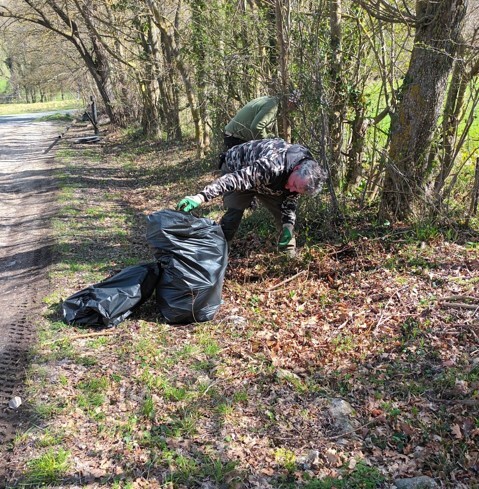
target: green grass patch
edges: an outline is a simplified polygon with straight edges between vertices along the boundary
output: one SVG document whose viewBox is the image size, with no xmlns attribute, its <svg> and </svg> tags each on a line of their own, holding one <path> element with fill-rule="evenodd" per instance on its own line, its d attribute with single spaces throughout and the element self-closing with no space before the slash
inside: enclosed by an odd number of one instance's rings
<svg viewBox="0 0 479 489">
<path fill-rule="evenodd" d="M 152 419 L 155 417 L 155 404 L 153 399 L 149 394 L 144 400 L 141 409 L 141 414 L 142 416 L 147 418 Z"/>
<path fill-rule="evenodd" d="M 8 115 L 30 113 L 59 110 L 80 109 L 84 107 L 83 101 L 76 99 L 69 99 L 71 100 L 54 101 L 26 104 L 27 103 L 11 104 L 0 104 L 0 115 Z"/>
<path fill-rule="evenodd" d="M 50 403 L 38 403 L 33 406 L 33 411 L 35 415 L 44 420 L 50 419 L 59 414 L 65 410 L 63 406 L 57 403 L 52 402 Z"/>
<path fill-rule="evenodd" d="M 236 462 L 232 461 L 225 461 L 206 455 L 194 459 L 190 457 L 171 451 L 164 450 L 164 456 L 168 461 L 171 471 L 165 480 L 166 484 L 173 483 L 187 485 L 197 485 L 198 481 L 204 480 L 211 481 L 218 487 L 236 487 L 235 481 L 241 481 L 240 477 L 236 472 Z"/>
<path fill-rule="evenodd" d="M 106 399 L 105 392 L 109 385 L 109 379 L 106 377 L 102 377 L 98 378 L 95 378 L 82 382 L 78 386 L 81 392 L 78 396 L 77 399 L 78 406 L 88 411 L 101 406 L 105 403 Z"/>
<path fill-rule="evenodd" d="M 40 456 L 29 461 L 27 467 L 26 482 L 31 485 L 36 484 L 40 485 L 47 484 L 53 484 L 59 481 L 62 476 L 67 472 L 69 465 L 70 452 L 62 449 L 55 449 L 51 448 L 47 452 Z"/>
<path fill-rule="evenodd" d="M 348 473 L 346 471 L 342 478 L 327 477 L 320 480 L 312 480 L 304 485 L 300 486 L 303 489 L 378 489 L 384 481 L 384 478 L 381 474 L 378 469 L 369 466 L 361 460 L 352 471 Z"/>
<path fill-rule="evenodd" d="M 71 122 L 75 119 L 74 118 L 71 114 L 67 113 L 55 113 L 57 114 L 52 114 L 38 118 L 37 121 L 42 122 Z"/>
<path fill-rule="evenodd" d="M 38 441 L 38 446 L 43 447 L 50 447 L 59 445 L 63 442 L 64 438 L 64 434 L 62 433 L 57 433 L 46 430 L 43 435 Z"/>
</svg>

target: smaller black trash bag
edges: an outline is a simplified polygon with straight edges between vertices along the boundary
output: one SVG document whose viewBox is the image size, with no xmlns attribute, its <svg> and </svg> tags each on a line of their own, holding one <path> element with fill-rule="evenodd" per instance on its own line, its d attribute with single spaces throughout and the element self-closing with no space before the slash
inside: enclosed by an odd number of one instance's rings
<svg viewBox="0 0 479 489">
<path fill-rule="evenodd" d="M 68 324 L 95 326 L 116 326 L 130 315 L 134 309 L 144 302 L 153 294 L 160 275 L 160 270 L 158 264 L 154 262 L 127 267 L 111 277 L 101 282 L 88 287 L 74 294 L 65 300 L 62 305 L 63 317 Z"/>
<path fill-rule="evenodd" d="M 162 269 L 161 276 L 157 285 L 156 295 L 159 311 L 167 323 L 174 324 L 209 321 L 213 319 L 220 305 L 224 278 L 228 257 L 228 247 L 220 225 L 207 218 L 199 218 L 187 213 L 171 210 L 163 210 L 147 216 L 147 226 L 146 239 L 156 250 L 155 254 Z"/>
</svg>

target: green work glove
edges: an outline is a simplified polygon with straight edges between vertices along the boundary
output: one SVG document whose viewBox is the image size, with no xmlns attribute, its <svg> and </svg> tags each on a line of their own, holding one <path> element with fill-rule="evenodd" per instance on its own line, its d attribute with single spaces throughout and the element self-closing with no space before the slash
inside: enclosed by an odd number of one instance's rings
<svg viewBox="0 0 479 489">
<path fill-rule="evenodd" d="M 283 227 L 279 240 L 278 245 L 280 247 L 287 247 L 290 242 L 293 236 L 292 230 L 293 230 L 292 226 L 289 224 L 284 224 Z"/>
<path fill-rule="evenodd" d="M 200 194 L 198 194 L 194 196 L 187 196 L 180 201 L 177 205 L 177 210 L 181 210 L 185 212 L 189 212 L 195 209 L 201 205 L 204 201 L 204 197 Z"/>
</svg>

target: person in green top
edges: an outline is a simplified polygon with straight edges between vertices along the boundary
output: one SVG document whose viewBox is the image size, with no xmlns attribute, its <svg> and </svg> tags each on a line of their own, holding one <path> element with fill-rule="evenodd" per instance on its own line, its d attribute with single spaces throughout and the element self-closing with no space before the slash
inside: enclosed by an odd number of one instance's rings
<svg viewBox="0 0 479 489">
<path fill-rule="evenodd" d="M 265 139 L 274 136 L 274 127 L 276 120 L 280 101 L 280 97 L 276 96 L 263 96 L 252 100 L 242 107 L 224 128 L 224 142 L 225 150 L 232 148 L 234 146 L 253 140 Z M 298 91 L 293 91 L 288 98 L 288 110 L 292 110 L 296 108 L 299 102 L 300 95 Z"/>
</svg>

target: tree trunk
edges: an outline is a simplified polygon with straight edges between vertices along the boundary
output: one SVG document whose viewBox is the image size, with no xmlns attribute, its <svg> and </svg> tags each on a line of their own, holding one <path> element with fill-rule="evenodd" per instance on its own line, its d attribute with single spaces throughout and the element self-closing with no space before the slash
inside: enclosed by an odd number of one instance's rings
<svg viewBox="0 0 479 489">
<path fill-rule="evenodd" d="M 191 48 L 193 52 L 195 61 L 195 70 L 197 85 L 197 91 L 199 111 L 202 125 L 202 130 L 203 138 L 202 145 L 206 151 L 209 147 L 211 142 L 210 137 L 210 131 L 208 121 L 209 117 L 208 108 L 208 99 L 207 95 L 208 91 L 207 74 L 209 68 L 208 63 L 208 54 L 205 53 L 205 41 L 207 37 L 205 18 L 206 4 L 204 1 L 194 0 L 192 14 L 194 20 L 192 23 L 192 44 Z"/>
<path fill-rule="evenodd" d="M 158 77 L 157 72 L 159 71 L 158 58 L 159 32 L 155 24 L 151 23 L 151 18 L 147 20 L 136 18 L 134 23 L 138 26 L 138 33 L 146 60 L 142 72 L 142 77 L 138 80 L 142 103 L 142 126 L 143 132 L 147 137 L 159 138 L 161 134 L 161 129 L 159 105 L 159 94 Z"/>
<path fill-rule="evenodd" d="M 461 49 L 454 66 L 444 108 L 442 127 L 442 138 L 436 156 L 442 155 L 440 171 L 436 177 L 434 185 L 434 197 L 440 204 L 441 194 L 447 178 L 450 174 L 454 165 L 456 156 L 457 155 L 461 145 L 465 142 L 464 138 L 458 138 L 459 127 L 464 118 L 464 114 L 461 116 L 464 106 L 464 102 L 468 85 L 471 80 L 479 71 L 479 61 L 474 65 L 471 71 L 466 72 L 463 60 L 464 49 Z M 461 130 L 465 131 L 465 127 Z"/>
<path fill-rule="evenodd" d="M 345 118 L 345 101 L 342 76 L 342 58 L 341 51 L 342 47 L 341 6 L 341 0 L 330 0 L 329 4 L 330 10 L 330 55 L 329 66 L 330 88 L 330 108 L 328 120 L 330 146 L 332 180 L 337 182 L 338 173 L 341 166 L 341 152 L 343 141 L 343 122 Z"/>
<path fill-rule="evenodd" d="M 172 42 L 165 38 L 165 33 L 160 31 L 161 56 L 159 52 L 157 57 L 161 57 L 161 63 L 163 69 L 158 73 L 158 84 L 160 92 L 159 102 L 160 102 L 159 110 L 164 121 L 166 131 L 168 140 L 178 141 L 182 140 L 182 132 L 180 122 L 179 85 L 178 72 L 175 68 L 175 60 L 172 58 L 173 54 L 167 45 Z"/>
<path fill-rule="evenodd" d="M 355 117 L 352 123 L 351 138 L 347 160 L 347 164 L 344 184 L 344 188 L 347 189 L 353 187 L 357 184 L 362 172 L 362 162 L 364 147 L 366 133 L 370 123 L 365 117 L 365 107 L 361 103 L 354 106 Z"/>
<path fill-rule="evenodd" d="M 443 102 L 447 82 L 463 24 L 466 9 L 465 0 L 444 0 L 440 2 L 418 0 L 416 11 L 417 18 L 415 40 L 409 67 L 402 86 L 402 101 L 391 122 L 391 142 L 380 208 L 380 218 L 393 221 L 406 219 L 419 209 L 418 205 L 425 195 L 424 188 L 427 164 L 427 154 Z"/>
<path fill-rule="evenodd" d="M 93 57 L 90 53 L 86 52 L 87 61 L 87 65 L 91 73 L 94 78 L 101 97 L 106 109 L 106 111 L 112 123 L 126 128 L 127 122 L 127 118 L 124 113 L 124 107 L 120 104 L 115 103 L 116 98 L 114 93 L 111 75 L 109 60 L 97 39 L 91 39 L 93 50 Z"/>
<path fill-rule="evenodd" d="M 276 0 L 275 5 L 276 23 L 277 41 L 279 56 L 279 64 L 281 79 L 280 78 L 281 94 L 281 122 L 280 133 L 281 137 L 287 141 L 291 141 L 291 126 L 289 118 L 288 109 L 289 76 L 288 65 L 289 67 L 290 42 L 289 38 L 291 9 L 289 0 Z"/>
<path fill-rule="evenodd" d="M 477 213 L 479 198 L 479 158 L 477 158 L 476 161 L 475 168 L 475 172 L 474 183 L 472 191 L 470 208 L 469 212 L 470 216 L 475 216 Z"/>
<path fill-rule="evenodd" d="M 76 5 L 78 10 L 86 24 L 89 35 L 88 39 L 84 39 L 78 25 L 68 13 L 68 12 L 54 2 L 50 0 L 48 4 L 63 23 L 67 29 L 61 32 L 56 29 L 52 23 L 34 6 L 34 10 L 40 14 L 41 18 L 36 23 L 56 32 L 60 34 L 74 45 L 87 67 L 94 80 L 108 116 L 113 124 L 125 125 L 120 108 L 115 102 L 115 97 L 112 88 L 112 83 L 109 62 L 107 57 L 104 51 L 101 47 L 101 42 L 95 37 L 94 30 L 91 25 L 91 13 L 86 7 L 82 9 L 78 3 Z M 87 40 L 91 43 L 91 48 L 87 48 Z M 27 2 L 31 5 L 33 2 Z"/>
<path fill-rule="evenodd" d="M 157 6 L 152 0 L 146 0 L 153 16 L 154 21 L 161 33 L 165 47 L 169 52 L 170 59 L 174 61 L 174 65 L 178 70 L 182 78 L 190 108 L 195 129 L 195 139 L 197 146 L 197 155 L 200 159 L 204 157 L 204 147 L 203 126 L 200 111 L 198 107 L 197 96 L 192 83 L 187 69 L 184 63 L 181 55 L 173 37 L 168 31 L 164 16 L 162 15 Z"/>
</svg>

